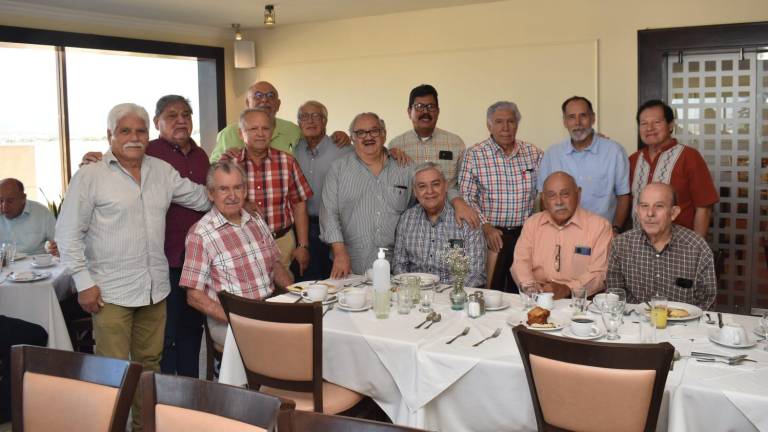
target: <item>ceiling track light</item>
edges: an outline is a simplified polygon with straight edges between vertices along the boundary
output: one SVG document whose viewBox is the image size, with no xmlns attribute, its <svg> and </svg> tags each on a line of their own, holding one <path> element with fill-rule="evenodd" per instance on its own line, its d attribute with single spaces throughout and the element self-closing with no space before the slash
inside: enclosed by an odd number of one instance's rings
<svg viewBox="0 0 768 432">
<path fill-rule="evenodd" d="M 243 39 L 242 32 L 241 34 L 240 28 L 240 24 L 233 24 L 231 25 L 235 32 L 235 40 L 239 41 Z"/>
<path fill-rule="evenodd" d="M 276 18 L 274 6 L 275 5 L 269 4 L 265 6 L 264 13 L 264 25 L 270 27 L 275 25 L 276 23 Z"/>
</svg>

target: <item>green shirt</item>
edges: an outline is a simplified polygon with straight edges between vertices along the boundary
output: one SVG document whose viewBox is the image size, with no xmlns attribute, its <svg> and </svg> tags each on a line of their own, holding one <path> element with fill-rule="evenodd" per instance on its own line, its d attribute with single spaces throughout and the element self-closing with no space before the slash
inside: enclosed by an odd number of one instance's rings
<svg viewBox="0 0 768 432">
<path fill-rule="evenodd" d="M 298 126 L 292 122 L 276 118 L 276 126 L 270 144 L 271 148 L 283 151 L 289 154 L 293 154 L 293 149 L 301 137 L 301 132 Z M 245 144 L 239 134 L 239 123 L 229 125 L 220 131 L 217 136 L 217 143 L 211 154 L 210 159 L 211 163 L 218 161 L 223 153 L 232 148 L 242 148 Z"/>
</svg>

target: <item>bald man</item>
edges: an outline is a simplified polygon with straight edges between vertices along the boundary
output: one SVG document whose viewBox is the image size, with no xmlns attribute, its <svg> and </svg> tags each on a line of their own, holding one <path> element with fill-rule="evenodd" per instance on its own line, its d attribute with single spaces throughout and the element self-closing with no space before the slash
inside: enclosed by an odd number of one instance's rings
<svg viewBox="0 0 768 432">
<path fill-rule="evenodd" d="M 246 95 L 246 107 L 252 109 L 260 109 L 269 113 L 275 124 L 274 131 L 270 143 L 271 148 L 291 154 L 301 137 L 301 130 L 295 123 L 275 117 L 280 108 L 281 102 L 277 89 L 270 83 L 266 81 L 259 81 L 250 86 Z M 242 149 L 245 145 L 239 133 L 239 123 L 231 123 L 217 134 L 217 143 L 211 154 L 210 161 L 215 162 L 219 160 L 224 153 L 231 149 Z M 335 131 L 331 137 L 338 147 L 342 147 L 350 143 L 349 135 L 342 131 Z"/>
<path fill-rule="evenodd" d="M 650 300 L 653 295 L 664 295 L 670 300 L 692 304 L 706 310 L 712 305 L 716 294 L 716 286 L 713 253 L 703 238 L 690 229 L 672 223 L 682 213 L 671 185 L 660 183 L 650 183 L 642 189 L 634 210 L 640 226 L 619 236 L 614 240 L 610 254 L 607 277 L 607 288 L 621 288 L 627 290 L 627 303 L 641 303 Z"/>
<path fill-rule="evenodd" d="M 0 181 L 0 243 L 9 242 L 15 242 L 17 246 L 17 252 L 28 254 L 41 254 L 46 253 L 45 242 L 50 241 L 48 251 L 58 256 L 58 252 L 54 238 L 56 220 L 47 207 L 37 202 L 27 200 L 23 183 L 15 178 L 7 178 Z"/>
<path fill-rule="evenodd" d="M 555 299 L 570 297 L 572 289 L 586 287 L 589 296 L 603 290 L 607 266 L 607 260 L 609 245 L 612 238 L 612 226 L 605 218 L 580 207 L 580 189 L 572 176 L 562 171 L 558 171 L 549 175 L 544 182 L 542 191 L 545 210 L 530 217 L 524 223 L 520 238 L 516 244 L 511 272 L 516 283 L 521 287 L 536 282 L 542 291 L 555 293 Z"/>
</svg>

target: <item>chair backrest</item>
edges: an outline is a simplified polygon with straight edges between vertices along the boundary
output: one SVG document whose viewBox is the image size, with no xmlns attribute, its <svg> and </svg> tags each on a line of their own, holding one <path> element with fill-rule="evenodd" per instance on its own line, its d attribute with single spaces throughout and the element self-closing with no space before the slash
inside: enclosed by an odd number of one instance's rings
<svg viewBox="0 0 768 432">
<path fill-rule="evenodd" d="M 11 374 L 13 403 L 12 412 L 13 430 L 21 432 L 94 431 L 124 431 L 130 407 L 142 368 L 140 364 L 124 360 L 26 345 L 12 346 L 12 370 Z"/>
<path fill-rule="evenodd" d="M 322 307 L 320 303 L 302 304 L 269 303 L 264 301 L 248 299 L 222 291 L 218 296 L 226 313 L 245 368 L 249 386 L 254 389 L 259 389 L 263 385 L 292 391 L 313 393 L 314 411 L 323 412 L 322 387 Z"/>
<path fill-rule="evenodd" d="M 602 343 L 569 339 L 546 334 L 519 325 L 513 329 L 528 381 L 539 431 L 565 430 L 614 431 L 655 431 L 665 383 L 675 350 L 669 343 L 651 344 L 638 344 Z"/>
<path fill-rule="evenodd" d="M 152 372 L 144 372 L 141 377 L 143 426 L 146 432 L 166 432 L 170 431 L 203 432 L 223 430 L 237 432 L 273 431 L 277 422 L 278 412 L 282 409 L 293 410 L 293 402 L 247 389 L 186 377 L 156 374 Z"/>
<path fill-rule="evenodd" d="M 325 432 L 329 431 L 338 432 L 425 432 L 424 430 L 363 419 L 305 411 L 295 410 L 290 411 L 283 411 L 280 413 L 281 427 L 280 432 L 286 432 L 285 429 L 289 432 Z"/>
</svg>

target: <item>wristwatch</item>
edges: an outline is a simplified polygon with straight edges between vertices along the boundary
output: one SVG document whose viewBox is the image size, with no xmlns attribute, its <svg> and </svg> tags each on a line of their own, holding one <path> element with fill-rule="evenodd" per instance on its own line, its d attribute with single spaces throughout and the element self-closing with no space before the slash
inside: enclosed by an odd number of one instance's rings
<svg viewBox="0 0 768 432">
<path fill-rule="evenodd" d="M 309 248 L 309 246 L 305 244 L 299 243 L 296 246 L 296 248 L 304 248 L 308 250 Z"/>
</svg>

